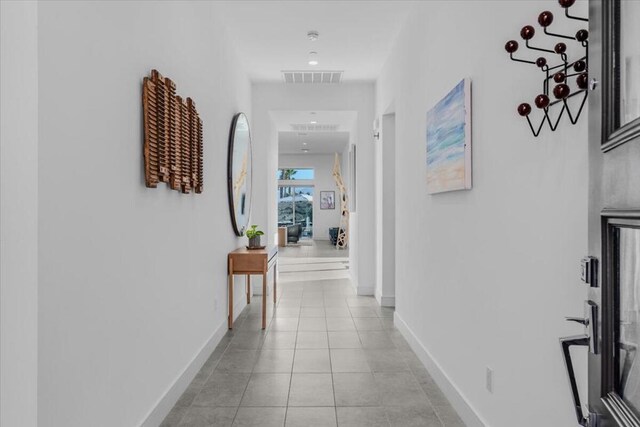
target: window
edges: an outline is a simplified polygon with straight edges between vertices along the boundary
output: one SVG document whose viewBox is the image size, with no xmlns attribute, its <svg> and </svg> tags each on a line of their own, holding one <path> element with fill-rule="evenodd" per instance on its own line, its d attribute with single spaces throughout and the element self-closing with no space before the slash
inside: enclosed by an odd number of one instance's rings
<svg viewBox="0 0 640 427">
<path fill-rule="evenodd" d="M 283 168 L 279 169 L 278 168 L 277 177 L 278 180 L 314 180 L 314 169 L 310 168 Z"/>
</svg>

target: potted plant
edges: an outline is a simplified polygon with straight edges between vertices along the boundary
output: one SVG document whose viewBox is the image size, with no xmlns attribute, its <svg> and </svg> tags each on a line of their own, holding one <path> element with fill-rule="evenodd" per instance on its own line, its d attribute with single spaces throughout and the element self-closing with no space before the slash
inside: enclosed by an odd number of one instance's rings
<svg viewBox="0 0 640 427">
<path fill-rule="evenodd" d="M 253 225 L 246 231 L 246 235 L 249 239 L 249 243 L 248 247 L 251 248 L 262 248 L 260 240 L 260 236 L 264 235 L 264 232 L 258 229 L 257 230 L 257 225 Z"/>
</svg>

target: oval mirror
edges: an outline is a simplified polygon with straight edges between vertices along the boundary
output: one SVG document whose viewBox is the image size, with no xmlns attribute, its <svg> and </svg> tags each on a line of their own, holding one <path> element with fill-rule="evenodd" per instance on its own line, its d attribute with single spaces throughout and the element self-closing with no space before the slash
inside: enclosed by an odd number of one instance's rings
<svg viewBox="0 0 640 427">
<path fill-rule="evenodd" d="M 242 236 L 248 225 L 251 205 L 252 183 L 252 156 L 251 139 L 249 125 L 246 115 L 243 113 L 239 113 L 234 116 L 231 127 L 229 140 L 228 155 L 228 195 L 230 212 L 233 229 L 237 236 Z"/>
</svg>

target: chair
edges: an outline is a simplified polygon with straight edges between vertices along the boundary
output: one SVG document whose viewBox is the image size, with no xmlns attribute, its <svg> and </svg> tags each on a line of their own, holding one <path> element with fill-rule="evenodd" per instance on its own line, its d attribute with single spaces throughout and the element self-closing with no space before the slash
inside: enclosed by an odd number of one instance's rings
<svg viewBox="0 0 640 427">
<path fill-rule="evenodd" d="M 302 232 L 302 225 L 300 224 L 293 224 L 295 225 L 288 226 L 287 229 L 287 242 L 290 243 L 297 243 L 299 240 L 301 236 Z"/>
</svg>

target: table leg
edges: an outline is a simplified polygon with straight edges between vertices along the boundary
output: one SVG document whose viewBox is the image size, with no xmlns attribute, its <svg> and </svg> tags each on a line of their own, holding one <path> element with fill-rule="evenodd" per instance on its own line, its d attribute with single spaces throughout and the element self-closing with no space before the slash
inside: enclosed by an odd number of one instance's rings
<svg viewBox="0 0 640 427">
<path fill-rule="evenodd" d="M 262 329 L 266 329 L 266 311 L 267 289 L 267 275 L 266 273 L 267 272 L 263 273 L 263 280 L 262 301 Z"/>
<path fill-rule="evenodd" d="M 274 264 L 274 272 L 273 270 L 274 276 L 273 297 L 273 301 L 275 305 L 277 299 L 276 295 L 277 283 L 277 260 Z"/>
<path fill-rule="evenodd" d="M 229 274 L 228 278 L 229 290 L 229 305 L 228 312 L 229 310 L 228 324 L 228 328 L 231 329 L 233 328 L 233 295 L 234 281 L 233 274 Z"/>
<path fill-rule="evenodd" d="M 251 283 L 250 276 L 251 275 L 247 274 L 246 279 L 246 292 L 247 304 L 250 304 L 250 289 Z"/>
</svg>

